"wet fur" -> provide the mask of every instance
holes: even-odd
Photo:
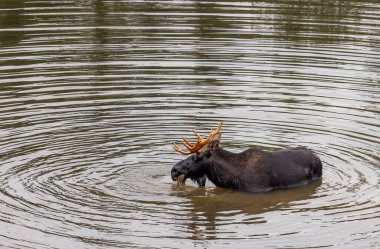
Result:
[[[273,152],[263,150],[256,148],[252,148],[239,153],[230,152],[217,146],[211,150],[206,150],[197,155],[193,155],[183,160],[175,165],[172,170],[172,175],[173,181],[178,175],[185,174],[185,179],[189,178],[198,183],[199,186],[204,186],[206,181],[206,177],[218,187],[235,189],[253,192],[260,192],[267,191],[279,188],[286,188],[300,186],[319,178],[322,176],[322,164],[319,158],[309,149],[305,147],[289,148]]]

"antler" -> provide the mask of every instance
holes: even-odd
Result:
[[[197,138],[197,142],[194,144],[190,142],[186,139],[183,136],[181,142],[188,150],[187,152],[180,149],[178,145],[175,142],[173,145],[174,150],[184,155],[188,155],[190,154],[197,153],[206,145],[210,142],[213,137],[219,133],[222,126],[222,122],[219,122],[218,128],[214,131],[211,127],[209,136],[205,139],[203,139],[201,135],[199,135],[193,128],[192,130],[194,134],[195,134]]]

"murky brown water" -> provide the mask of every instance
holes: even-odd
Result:
[[[321,248],[380,248],[380,4],[378,0],[356,1],[133,1],[52,1],[0,0],[0,248]],[[311,147],[319,154],[324,164],[323,180],[304,187],[261,194],[251,194],[215,188],[210,182],[204,190],[190,183],[183,187],[175,187],[169,176],[172,165],[184,157],[173,152],[170,144],[193,128],[206,131],[219,120],[224,120],[222,145],[232,151],[240,151],[251,146],[273,150],[289,146],[302,145]]]

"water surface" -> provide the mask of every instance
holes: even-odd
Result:
[[[25,1],[1,0],[0,8],[0,247],[9,248],[319,248],[380,248],[380,45],[380,3],[374,0],[354,1],[129,1]],[[185,157],[173,152],[170,144],[183,136],[189,136],[193,127],[204,134],[220,120],[224,121],[221,146],[236,153],[251,146],[271,150],[301,145],[314,149],[324,163],[324,178],[304,187],[259,194],[251,194],[217,188],[210,183],[202,190],[190,182],[184,187],[177,187],[169,177],[171,166]]]

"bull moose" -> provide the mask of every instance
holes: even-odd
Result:
[[[317,179],[322,176],[322,163],[316,154],[311,150],[305,147],[288,148],[273,152],[269,151],[265,151],[257,148],[251,148],[239,153],[234,153],[226,150],[220,147],[221,133],[222,122],[219,122],[219,126],[215,131],[211,128],[209,136],[205,139],[194,130],[193,131],[197,138],[197,142],[193,143],[182,137],[181,143],[189,150],[185,151],[181,150],[178,145],[174,143],[174,150],[182,154],[190,156],[174,165],[171,171],[172,180],[183,183],[189,178],[195,182],[201,187],[205,187],[206,177],[218,187],[235,189],[252,192],[262,192],[280,188],[287,188],[300,186]]]

